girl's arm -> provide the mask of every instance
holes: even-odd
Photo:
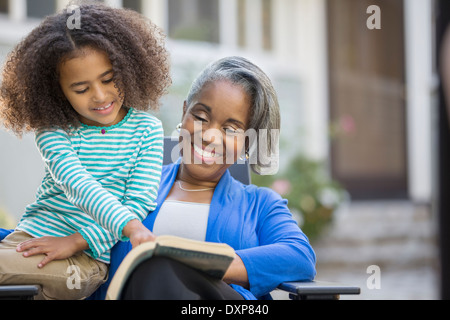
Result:
[[[142,141],[139,152],[136,157],[135,165],[131,171],[126,183],[126,190],[123,198],[121,201],[123,205],[127,207],[130,211],[143,220],[147,217],[148,213],[156,209],[156,200],[160,183],[163,162],[164,146],[164,132],[161,124],[159,124],[152,129],[147,130]]]
[[[155,201],[157,187],[159,183],[162,161],[162,143],[150,152],[157,153],[160,148],[160,161],[153,162],[151,166],[156,179],[151,183],[144,184],[141,180],[135,179],[143,172],[136,172],[130,179],[130,187],[125,196],[124,204],[102,187],[82,165],[76,153],[66,132],[58,130],[54,131],[40,132],[36,138],[36,142],[46,166],[54,181],[64,192],[68,200],[77,207],[94,218],[98,225],[89,226],[79,231],[89,244],[92,250],[99,238],[104,238],[109,247],[101,249],[102,253],[109,250],[112,244],[111,240],[99,233],[99,227],[106,229],[116,238],[124,241],[129,239],[123,232],[125,227],[130,221],[137,220],[141,221],[148,213]],[[149,159],[145,156],[147,148],[145,140],[141,149],[142,155],[137,165],[144,165]],[[157,132],[156,137],[152,135],[152,139],[163,139],[162,134]],[[135,186],[141,183],[140,189]],[[94,254],[99,250],[95,247]]]
[[[146,218],[149,212],[153,211],[156,207],[156,199],[159,187],[161,175],[161,171],[163,159],[164,135],[162,125],[159,121],[156,125],[153,122],[146,125],[147,129],[141,141],[140,151],[136,155],[135,165],[127,178],[125,193],[120,203],[124,206],[141,221]],[[131,220],[124,228],[122,234],[129,239],[134,247],[143,242],[154,240],[153,236],[143,224]],[[110,244],[104,243],[103,248],[97,248],[92,252],[94,248],[99,246],[98,241],[98,236],[102,228],[98,225],[92,225],[80,231],[85,239],[90,243],[91,255],[96,252],[104,252],[110,249],[115,243]],[[104,235],[101,239],[108,239]]]
[[[55,131],[47,131],[38,133],[36,137],[36,143],[46,167],[55,182],[64,192],[68,200],[74,205],[92,217],[100,225],[109,231],[118,239],[123,239],[122,228],[130,221],[137,218],[114,197],[101,186],[85,168],[81,163],[72,145],[67,133],[61,130]]]

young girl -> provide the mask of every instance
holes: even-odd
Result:
[[[45,164],[46,174],[38,191],[36,202],[28,206],[14,233],[0,243],[0,284],[39,284],[42,288],[39,298],[52,299],[80,299],[90,296],[106,279],[111,247],[118,241],[130,240],[134,246],[154,239],[153,234],[140,223],[155,207],[161,172],[163,152],[163,131],[160,121],[145,112],[150,109],[157,109],[159,100],[170,84],[169,61],[162,34],[158,28],[136,12],[123,9],[113,9],[100,4],[85,4],[79,6],[81,22],[80,28],[68,28],[73,12],[66,10],[48,18],[14,49],[7,60],[0,89],[0,114],[6,127],[19,135],[29,131],[36,131],[36,143]]]

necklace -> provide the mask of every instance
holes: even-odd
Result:
[[[187,192],[202,192],[206,191],[213,190],[216,188],[197,189],[194,190],[190,189],[186,189],[182,187],[181,181],[178,180],[177,182],[180,189]]]

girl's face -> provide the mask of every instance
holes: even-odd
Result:
[[[80,121],[84,124],[91,126],[106,127],[115,125],[122,121],[126,114],[126,110],[122,108],[123,100],[113,81],[113,69],[110,61],[106,53],[90,48],[83,48],[79,55],[76,57],[62,62],[59,67],[60,75],[60,85],[64,94],[72,106],[79,115]]]
[[[225,81],[218,81],[205,86],[189,107],[185,102],[182,129],[182,135],[187,135],[188,140],[183,138],[182,152],[183,156],[183,171],[197,180],[218,182],[227,169],[233,165],[244,151],[245,145],[245,134],[250,118],[251,101],[245,91],[240,87]]]

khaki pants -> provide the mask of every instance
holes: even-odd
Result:
[[[68,259],[64,260],[53,261],[40,270],[37,266],[43,259],[42,255],[26,258],[20,253],[16,252],[17,245],[32,238],[32,237],[25,233],[20,231],[16,231],[0,242],[0,285],[39,285],[42,289],[36,299],[41,300],[78,300],[85,299],[92,295],[106,280],[108,272],[107,265],[93,259],[84,253],[80,253]]]

